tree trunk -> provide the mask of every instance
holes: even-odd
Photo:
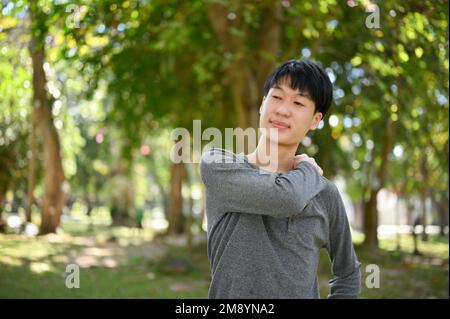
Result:
[[[196,168],[195,164],[190,164],[185,166],[186,177],[185,179],[187,183],[189,191],[188,200],[188,207],[186,217],[186,228],[187,244],[187,248],[188,252],[191,252],[193,247],[193,240],[192,227],[194,219],[193,213],[194,203],[194,199],[192,195],[193,186],[195,182],[195,172]]]
[[[422,241],[427,241],[428,239],[428,235],[426,231],[427,223],[428,225],[427,216],[427,206],[426,201],[427,199],[425,191],[422,191],[421,194],[421,211],[422,209],[421,215],[421,219],[422,230],[421,237]]]
[[[6,192],[8,187],[7,182],[4,182],[0,181],[0,233],[4,233],[6,230],[6,225],[4,221],[3,220],[2,215],[4,208],[4,203],[6,195]]]
[[[94,207],[94,203],[89,193],[89,187],[86,186],[84,194],[84,201],[86,205],[86,215],[88,216],[89,220],[89,230],[92,230],[93,228],[93,224],[92,211]],[[89,183],[86,184],[89,185]]]
[[[248,25],[240,14],[234,21],[228,20],[228,9],[224,4],[217,2],[211,3],[208,9],[209,19],[214,30],[224,49],[224,54],[233,54],[233,59],[227,71],[228,82],[231,88],[233,105],[236,115],[235,126],[245,129],[251,127],[255,129],[259,128],[259,107],[262,100],[263,87],[265,79],[273,68],[275,64],[281,42],[281,34],[282,12],[279,1],[268,2],[261,12],[261,26],[256,35],[256,48],[251,49],[256,55],[247,54],[249,38],[254,35],[249,35]],[[235,152],[253,152],[251,144],[244,140],[244,150],[236,149]],[[238,35],[230,32],[233,26],[239,28],[242,32]]]
[[[329,124],[325,123],[321,133],[325,136],[324,143],[320,150],[320,159],[319,163],[323,170],[324,177],[331,179],[336,173],[336,168],[332,166],[335,161],[332,160],[331,150],[333,147],[332,145],[333,141]]]
[[[420,255],[420,253],[418,247],[417,238],[415,230],[417,223],[417,219],[414,212],[415,208],[415,205],[413,199],[409,198],[406,200],[408,219],[408,224],[411,225],[411,233],[413,241],[413,252],[411,252],[415,255]]]
[[[426,157],[423,157],[421,163],[421,172],[422,176],[423,188],[421,192],[421,203],[422,215],[421,219],[422,225],[422,232],[421,237],[422,241],[427,241],[428,239],[428,235],[426,231],[427,223],[428,225],[427,207],[427,203],[426,203],[428,195],[428,175],[429,177],[426,159]]]
[[[363,223],[364,218],[363,211],[363,201],[361,200],[357,201],[352,201],[353,206],[355,214],[355,223],[354,227],[359,231],[363,232],[364,228]]]
[[[377,196],[379,190],[370,190],[370,196],[368,200],[364,202],[364,230],[365,238],[363,244],[370,249],[376,249],[378,246],[378,241],[377,230],[378,224],[377,201]]]
[[[396,132],[399,121],[394,121],[388,113],[386,133],[383,138],[382,150],[380,155],[381,159],[381,163],[376,172],[375,179],[374,181],[370,181],[368,186],[369,192],[369,200],[364,204],[365,212],[365,237],[364,244],[370,248],[378,248],[377,228],[378,226],[377,198],[377,194],[384,186],[388,169],[389,155],[392,151],[396,137]],[[402,101],[400,100],[401,86],[400,77],[396,77],[396,82],[398,90],[396,96],[398,111],[396,111],[400,114],[402,107]],[[394,65],[398,65],[397,58],[397,53],[393,52],[392,58],[394,61]],[[375,163],[375,153],[372,156],[372,163]]]
[[[43,69],[45,55],[44,46],[44,40],[45,36],[41,34],[37,34],[36,29],[32,29],[30,45],[30,52],[32,60],[33,76],[33,110],[43,147],[44,161],[44,193],[42,213],[42,219],[40,227],[40,234],[45,234],[55,232],[60,223],[60,218],[64,204],[65,196],[63,186],[65,180],[60,149],[60,143],[58,134],[53,122],[51,107],[46,90],[46,78],[44,68]],[[32,25],[37,22],[38,8],[36,2],[30,2],[30,14],[32,21]]]
[[[200,183],[201,195],[201,206],[199,220],[199,229],[201,233],[203,230],[203,221],[205,217],[205,193],[204,186],[203,182]],[[198,181],[202,181],[202,180],[200,172],[200,165],[196,165],[194,168],[195,175]]]
[[[2,212],[0,209],[0,233],[5,233],[6,229],[6,226],[4,222],[3,221],[2,216]],[[1,201],[1,197],[0,199]]]
[[[32,223],[32,207],[35,201],[34,195],[34,191],[36,180],[36,157],[37,153],[36,146],[36,124],[34,116],[36,112],[33,112],[31,118],[32,116],[32,121],[30,131],[30,155],[28,159],[28,185],[27,196],[26,219],[26,223]]]
[[[377,229],[378,225],[377,206],[377,195],[378,191],[372,189],[373,185],[373,177],[374,153],[374,148],[372,151],[372,160],[369,164],[368,177],[368,181],[366,185],[364,185],[365,188],[362,193],[363,195],[361,206],[362,206],[363,228],[363,232],[365,236],[362,244],[366,246],[370,249],[375,249],[377,246]]]
[[[192,252],[193,241],[192,237],[193,237],[192,233],[193,209],[192,186],[192,183],[189,183],[189,191],[188,204],[189,202],[188,208],[186,222],[186,227],[187,245],[187,250],[188,252]]]
[[[400,193],[396,193],[397,199],[395,208],[396,210],[396,234],[396,250],[399,251],[401,250],[401,235],[399,231],[400,231],[401,219],[401,198],[399,194]]]
[[[437,210],[440,229],[439,235],[441,236],[445,236],[445,229],[449,222],[448,220],[449,212],[448,199],[445,194],[446,193],[442,192],[436,196],[436,194],[432,192],[431,195],[432,200]]]
[[[149,174],[151,175],[152,179],[156,185],[160,193],[161,199],[162,197],[163,211],[164,215],[166,219],[169,219],[168,209],[169,203],[167,194],[165,189],[157,174],[150,171]]]
[[[135,219],[133,214],[134,204],[133,174],[133,161],[126,160],[118,163],[115,174],[112,178],[113,193],[111,207],[110,211],[112,220],[112,226],[118,226],[131,227],[135,226]]]
[[[171,163],[171,174],[170,189],[169,194],[170,198],[168,210],[168,218],[169,225],[166,233],[170,235],[183,233],[184,229],[183,222],[183,216],[182,211],[183,205],[182,190],[182,186],[185,175],[185,168],[184,163]]]
[[[390,116],[387,121],[387,129],[383,141],[382,150],[380,155],[381,157],[381,163],[376,173],[376,178],[373,182],[377,185],[369,185],[369,193],[370,191],[369,200],[364,204],[365,212],[365,238],[364,243],[370,248],[378,248],[377,229],[378,225],[377,196],[378,192],[384,187],[385,183],[389,159],[389,154],[391,153],[395,139],[398,121],[393,121]],[[373,159],[371,163],[375,163]],[[398,103],[398,104],[400,108],[400,103]]]

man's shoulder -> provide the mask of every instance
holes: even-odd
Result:
[[[315,204],[317,208],[317,206],[321,208],[320,210],[326,214],[329,218],[334,219],[336,215],[342,211],[339,208],[342,202],[342,198],[339,190],[337,186],[331,181],[323,177],[325,182],[325,186],[312,200]]]
[[[322,176],[321,178],[323,181],[324,186],[323,188],[313,199],[328,207],[329,206],[337,200],[339,199],[340,195],[339,189],[337,187],[334,183],[325,177]]]
[[[323,177],[323,178],[325,182],[325,186],[321,193],[324,193],[321,195],[328,196],[335,196],[339,195],[339,191],[337,187],[332,181],[325,177]]]

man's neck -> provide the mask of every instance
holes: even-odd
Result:
[[[293,166],[295,155],[298,145],[280,145],[276,143],[271,142],[265,138],[261,138],[255,151],[247,155],[250,162],[261,168],[269,171],[282,173],[287,172],[293,169]]]

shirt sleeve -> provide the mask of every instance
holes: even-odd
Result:
[[[245,163],[233,153],[222,149],[212,148],[202,154],[200,167],[202,179],[205,186],[206,199],[218,214],[232,212],[265,215],[281,218],[294,216],[300,214],[311,199],[326,187],[326,179],[320,175],[312,164],[305,162],[300,162],[296,168],[286,173],[277,173],[260,170]]]
[[[330,291],[328,298],[333,299],[338,298],[357,299],[360,293],[361,276],[360,271],[361,265],[356,256],[353,245],[350,228],[344,204],[336,186],[333,185],[329,202],[331,213],[332,213],[329,231],[329,240],[327,248],[331,262],[331,267],[333,279],[329,281],[329,287]]]

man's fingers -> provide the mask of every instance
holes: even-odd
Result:
[[[323,171],[319,165],[318,165],[313,157],[309,157],[307,154],[303,153],[304,154],[296,155],[295,161],[295,165],[298,165],[300,162],[305,161],[306,161],[312,164],[316,169],[319,173],[319,174],[323,176]]]

